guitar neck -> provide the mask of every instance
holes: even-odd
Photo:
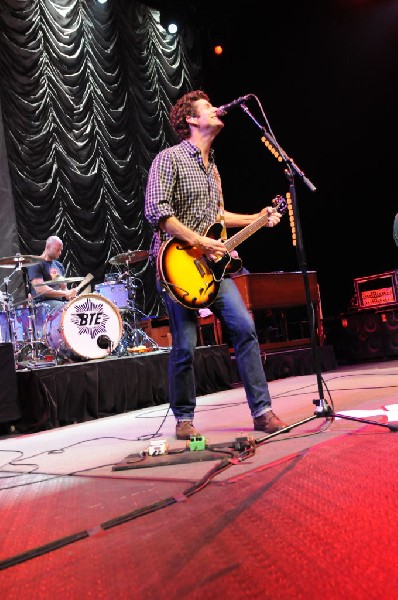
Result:
[[[252,223],[248,225],[226,240],[224,244],[228,252],[230,252],[268,222],[268,215],[264,214]]]
[[[230,252],[254,233],[259,229],[268,223],[269,216],[266,212],[252,223],[243,228],[230,238],[225,241],[224,244],[228,252]],[[278,195],[273,201],[273,206],[278,212],[283,213],[287,210],[287,206],[286,201],[284,197]]]

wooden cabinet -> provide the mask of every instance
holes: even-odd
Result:
[[[308,322],[307,299],[304,277],[301,272],[273,272],[269,273],[254,273],[235,276],[234,280],[248,309],[252,314],[255,321],[260,343],[262,350],[279,349],[297,347],[306,347],[310,345],[310,330]],[[317,280],[316,272],[312,271],[308,273],[308,287],[309,299],[313,308],[315,332],[319,346],[324,344],[324,340],[320,292]],[[268,326],[268,335],[264,334]],[[267,319],[270,324],[266,327]],[[274,336],[270,332],[274,331]]]

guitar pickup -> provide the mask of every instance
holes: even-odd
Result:
[[[201,263],[201,260],[196,259],[195,258],[194,263],[199,273],[203,278],[205,274],[205,271]]]

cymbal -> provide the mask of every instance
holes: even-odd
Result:
[[[50,286],[54,286],[59,284],[66,283],[78,282],[83,281],[84,277],[58,277],[51,280],[45,281],[41,283],[35,284],[34,288],[35,287],[40,287],[46,285]]]
[[[109,263],[114,264],[123,264],[127,263],[132,264],[139,261],[143,260],[149,256],[149,252],[144,250],[129,250],[125,253],[117,255],[109,260]]]
[[[0,258],[0,267],[7,268],[13,268],[17,266],[27,267],[40,262],[42,260],[41,257],[32,255],[22,255],[18,253],[15,256]]]

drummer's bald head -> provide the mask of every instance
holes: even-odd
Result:
[[[49,261],[56,260],[59,258],[63,250],[63,243],[61,239],[57,236],[50,236],[46,241],[45,248],[42,255],[44,259]]]
[[[53,236],[55,235],[48,237],[46,241],[46,248],[55,244],[59,244],[63,245],[63,243],[61,239],[57,236]]]

